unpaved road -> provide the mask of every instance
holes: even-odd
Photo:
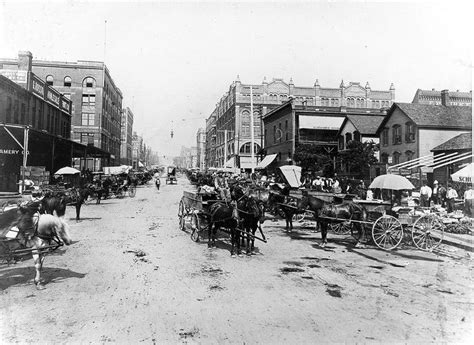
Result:
[[[317,245],[320,235],[297,226],[292,234],[285,233],[282,222],[267,221],[264,227],[269,243],[258,243],[259,255],[230,258],[227,243],[219,242],[217,249],[208,249],[206,243],[194,243],[186,232],[178,231],[176,214],[182,190],[193,190],[184,178],[176,186],[163,185],[159,192],[151,185],[139,188],[136,197],[103,201],[100,205],[90,204],[82,209],[83,220],[76,223],[73,219],[73,208],[69,209],[66,217],[70,224],[74,244],[46,258],[44,272],[46,290],[37,291],[32,283],[34,272],[31,259],[10,266],[0,265],[0,342],[4,344],[17,343],[129,343],[276,344],[308,344],[333,342],[364,343],[397,342],[409,343],[430,342],[468,342],[472,337],[473,322],[472,303],[472,263],[465,251],[444,247],[440,253],[425,253],[408,247],[390,253],[372,248],[353,249],[351,238],[329,234],[330,245],[323,250]]]

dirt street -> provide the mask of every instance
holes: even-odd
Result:
[[[69,222],[74,244],[46,257],[44,271],[47,289],[38,291],[32,283],[34,269],[31,259],[8,266],[0,265],[0,342],[4,344],[17,343],[129,343],[276,344],[308,344],[333,342],[364,343],[399,342],[408,343],[431,342],[467,342],[473,336],[472,289],[472,261],[464,250],[443,246],[438,253],[425,253],[407,245],[398,251],[386,252],[374,248],[354,249],[351,237],[329,234],[329,245],[324,249],[318,246],[320,234],[297,225],[291,234],[285,233],[282,221],[267,220],[263,226],[269,243],[258,242],[258,255],[231,258],[227,242],[219,241],[218,248],[208,249],[206,242],[193,243],[188,233],[178,230],[177,211],[182,191],[194,189],[184,178],[180,178],[177,185],[164,185],[159,192],[151,184],[139,188],[135,198],[112,199],[82,207],[82,221],[75,222],[73,208],[68,208],[66,218]]]

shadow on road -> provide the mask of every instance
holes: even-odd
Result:
[[[9,287],[30,284],[35,276],[35,269],[32,265],[31,267],[17,267],[0,269],[0,291],[8,289]],[[60,282],[69,278],[84,278],[86,274],[75,272],[68,269],[57,268],[43,267],[42,273],[42,277],[45,281],[45,284]]]

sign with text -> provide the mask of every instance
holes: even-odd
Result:
[[[27,83],[27,71],[18,70],[0,69],[0,74],[4,76],[12,81],[16,83]]]
[[[44,99],[45,89],[45,83],[35,75],[32,75],[31,90],[29,90],[43,99]]]

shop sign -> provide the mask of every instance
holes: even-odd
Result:
[[[0,154],[9,155],[14,155],[23,154],[24,151],[23,150],[15,149],[0,148]],[[29,154],[30,154],[29,150],[28,153]]]
[[[42,98],[44,98],[44,84],[43,82],[39,80],[34,76],[32,79],[32,92],[38,95]]]
[[[51,89],[48,89],[47,92],[47,99],[56,105],[59,106],[59,99],[60,99],[58,94],[54,93]]]
[[[61,108],[67,112],[69,113],[70,111],[70,105],[68,100],[63,97],[61,97]]]
[[[12,81],[16,83],[27,83],[27,71],[18,70],[0,69],[0,74],[4,76]]]
[[[400,175],[405,176],[410,176],[411,174],[411,169],[406,169],[400,168],[399,171]]]

